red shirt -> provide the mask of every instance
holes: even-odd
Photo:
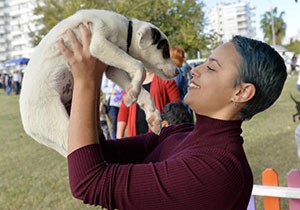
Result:
[[[150,94],[152,97],[154,101],[156,108],[161,112],[163,108],[167,103],[175,101],[180,101],[180,97],[178,88],[175,81],[173,80],[163,80],[157,76],[155,75],[151,83],[150,90]],[[136,122],[137,109],[137,105],[136,103],[130,106],[131,107],[126,107],[123,101],[123,99],[120,107],[119,109],[117,122],[127,122],[128,136],[133,136],[137,135]]]
[[[164,128],[159,136],[153,133],[149,133],[114,141],[106,141],[102,135],[100,144],[88,145],[75,151],[68,156],[69,176],[70,185],[73,196],[89,204],[100,205],[110,210],[116,208],[120,210],[228,210],[246,210],[253,187],[253,176],[243,148],[241,121],[227,121],[214,119],[203,116],[196,116],[197,120],[196,125],[186,124]]]

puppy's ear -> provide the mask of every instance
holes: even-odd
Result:
[[[149,47],[153,44],[157,44],[161,37],[161,36],[160,32],[156,29],[150,26],[145,26],[147,27],[140,28],[137,33],[138,37],[138,41],[140,49],[145,49]]]

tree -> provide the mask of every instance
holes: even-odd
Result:
[[[260,22],[260,28],[262,29],[264,36],[265,41],[269,43],[270,44],[272,44],[272,22],[272,18],[273,16],[274,29],[275,39],[275,43],[277,44],[281,44],[281,42],[285,35],[286,29],[286,24],[283,19],[285,12],[280,12],[280,13],[277,17],[278,12],[277,8],[275,8],[270,11],[267,11],[265,14],[264,13]]]
[[[82,0],[37,0],[37,6],[34,11],[35,15],[42,17],[37,20],[37,24],[44,26],[41,30],[32,32],[31,37],[32,35],[32,41],[34,45],[37,45],[44,35],[48,33],[48,31],[60,21],[71,15],[80,9],[87,8],[98,8],[109,9],[111,6],[111,0]]]
[[[204,4],[196,0],[115,0],[43,0],[37,7],[34,14],[42,16],[40,23],[45,27],[41,30],[33,35],[33,39],[36,45],[44,35],[56,24],[61,20],[71,15],[79,9],[100,8],[115,11],[124,15],[130,18],[135,18],[150,22],[160,28],[169,38],[171,45],[180,46],[186,50],[191,55],[196,56],[196,52],[200,50],[207,50],[208,43],[203,32],[204,24],[204,14],[202,11]]]
[[[175,45],[180,46],[187,51],[191,55],[196,55],[197,51],[205,49],[207,43],[204,37],[203,31],[204,27],[204,13],[202,12],[203,4],[193,0],[188,0],[184,1],[180,0],[155,0],[149,1],[139,0],[140,3],[134,5],[141,5],[140,8],[135,7],[135,9],[127,13],[124,11],[128,16],[135,17],[152,23],[162,29],[162,30],[168,37],[170,41],[171,45]],[[121,7],[124,8],[127,3]],[[127,0],[122,2],[128,2]]]
[[[297,53],[295,54],[300,54],[300,41],[296,40],[291,40],[289,44],[284,47],[288,49],[288,51],[293,52]]]

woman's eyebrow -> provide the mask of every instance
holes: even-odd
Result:
[[[209,59],[208,57],[209,61],[216,62],[220,68],[222,68],[221,64],[219,62],[216,58],[209,57]]]

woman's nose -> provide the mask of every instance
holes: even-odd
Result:
[[[191,71],[191,75],[194,77],[199,77],[201,75],[201,71],[200,68],[202,67],[198,66],[197,67],[192,69]]]

